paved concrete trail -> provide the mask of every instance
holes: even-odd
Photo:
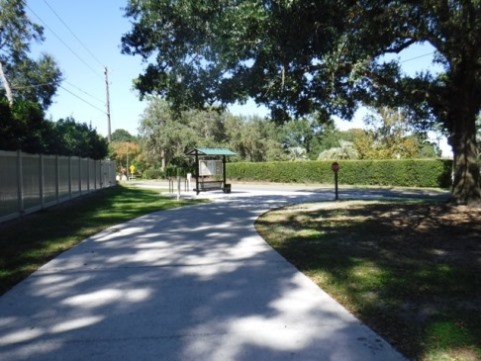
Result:
[[[268,192],[264,191],[200,194],[217,199],[213,203],[151,214],[111,228],[83,242],[50,262],[0,298],[0,360],[113,360],[222,361],[339,360],[344,361],[365,360],[399,361],[405,359],[375,333],[361,323],[279,255],[258,236],[253,226],[255,219],[267,209],[289,203],[311,200],[332,199],[332,193],[305,191]]]

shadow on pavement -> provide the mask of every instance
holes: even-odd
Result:
[[[268,194],[236,191],[228,195],[208,195],[218,199],[213,203],[151,214],[111,228],[85,241],[56,258],[0,298],[0,359],[7,360],[220,360],[404,360],[384,340],[362,324],[287,262],[258,236],[253,226],[255,219],[265,210],[293,203],[332,199],[329,192],[304,191],[274,192]]]

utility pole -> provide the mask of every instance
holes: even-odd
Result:
[[[109,87],[108,74],[108,70],[106,66],[104,69],[105,78],[106,90],[106,110],[108,125],[108,141],[110,144],[111,140],[111,125],[110,106]]]

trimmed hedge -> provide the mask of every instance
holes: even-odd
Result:
[[[142,177],[145,179],[157,179],[164,178],[164,173],[161,169],[157,169],[151,168],[153,169],[148,169],[143,172]]]
[[[351,185],[395,186],[414,187],[430,187],[449,188],[451,184],[452,161],[441,159],[410,159],[406,160],[351,160],[339,161],[340,167],[338,175],[339,184]],[[240,162],[227,164],[227,174],[230,179],[250,181],[267,181],[285,183],[333,183],[333,174],[331,167],[332,161],[300,161],[296,162],[270,162],[254,163]]]

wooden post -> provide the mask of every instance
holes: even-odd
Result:
[[[338,172],[336,172],[338,171],[334,172],[335,191],[335,200],[339,200],[338,187]]]
[[[24,202],[23,181],[23,171],[22,152],[19,150],[17,150],[17,188],[18,206],[18,210],[20,214],[23,214],[24,210]]]
[[[334,174],[335,192],[335,200],[339,200],[338,189],[338,172],[340,168],[339,163],[335,162],[333,162],[331,166],[331,170],[332,170]]]
[[[197,196],[199,193],[199,180],[200,172],[199,165],[198,150],[195,150],[195,154],[196,172],[196,190]]]
[[[59,157],[57,154],[55,157],[55,179],[56,183],[55,184],[56,203],[59,204],[60,202],[60,188],[59,190],[60,184],[60,171],[59,166],[60,168],[59,161]]]
[[[227,156],[223,155],[222,163],[223,167],[223,187],[225,187],[226,181],[226,157]]]
[[[39,163],[39,192],[41,209],[45,209],[45,201],[44,194],[45,182],[44,178],[45,174],[44,163],[44,159],[42,154],[39,154],[39,159],[38,157]]]
[[[110,105],[109,86],[108,74],[108,70],[106,66],[104,69],[105,80],[106,90],[106,111],[108,126],[108,134],[107,139],[108,137],[108,142],[111,143],[111,122]]]

